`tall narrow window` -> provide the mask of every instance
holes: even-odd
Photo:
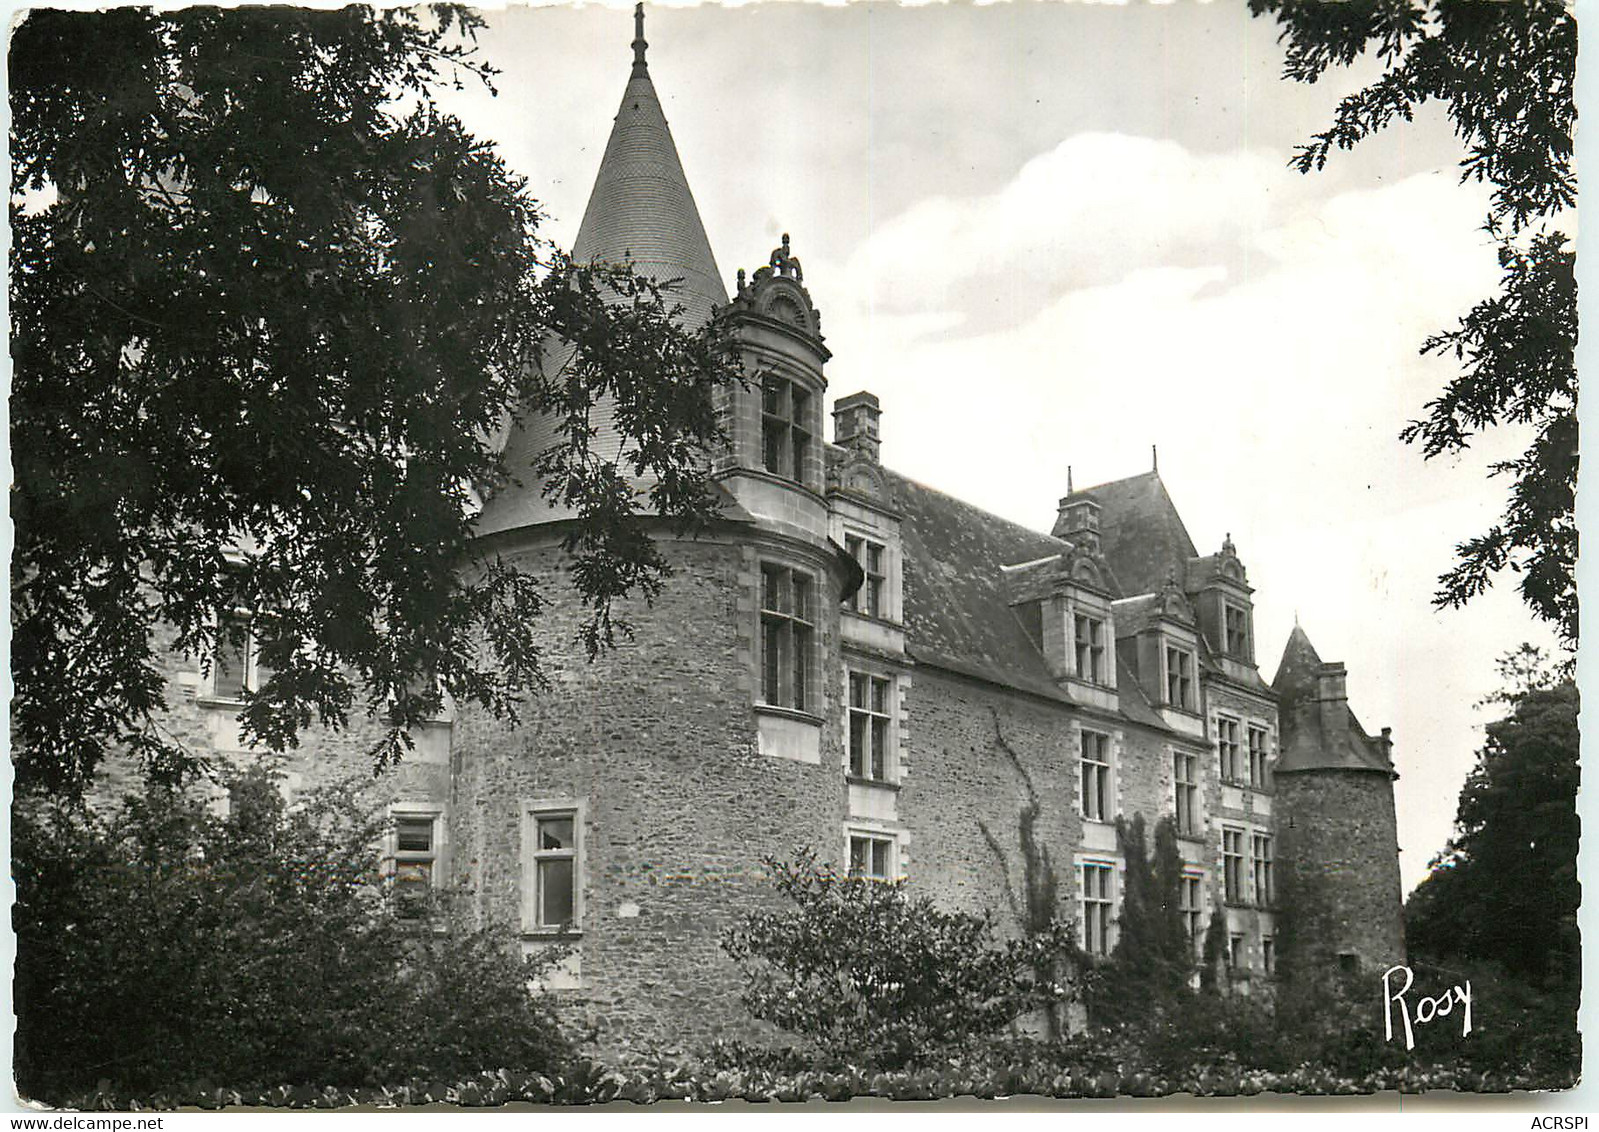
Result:
[[[1082,914],[1084,946],[1091,954],[1103,956],[1111,952],[1110,928],[1113,908],[1112,887],[1112,866],[1104,864],[1083,864],[1082,869]]]
[[[761,611],[762,700],[767,704],[804,711],[813,709],[810,685],[812,644],[814,633],[812,591],[812,580],[809,575],[783,566],[763,563]]]
[[[762,384],[762,415],[763,459],[765,470],[772,474],[803,483],[805,479],[805,466],[811,439],[811,395],[792,381],[770,374]]]
[[[1242,933],[1230,933],[1228,939],[1228,967],[1233,970],[1243,970],[1245,962],[1244,937]]]
[[[418,918],[427,914],[436,879],[437,854],[436,835],[436,815],[397,815],[394,820],[392,866],[393,889],[397,914],[405,918]]]
[[[885,618],[889,615],[886,594],[886,568],[885,547],[879,543],[855,536],[846,536],[846,550],[861,566],[865,577],[862,585],[848,606],[856,612],[879,618]]]
[[[247,691],[259,691],[271,677],[271,672],[259,661],[258,644],[251,620],[245,613],[225,615],[218,629],[216,643],[211,655],[212,695],[219,699],[242,702]]]
[[[1259,790],[1266,790],[1270,788],[1267,761],[1268,757],[1267,746],[1267,733],[1265,729],[1252,725],[1247,728],[1249,768],[1249,782],[1252,787]]]
[[[1086,819],[1096,821],[1110,821],[1114,814],[1111,792],[1111,770],[1108,737],[1101,733],[1084,730],[1080,733],[1082,812]]]
[[[849,838],[849,875],[874,880],[888,880],[893,878],[893,838],[863,834],[852,834]]]
[[[1246,781],[1240,754],[1239,722],[1223,717],[1217,719],[1218,745],[1220,757],[1221,775],[1224,781],[1236,783]]]
[[[1244,902],[1243,843],[1243,831],[1234,829],[1223,829],[1224,896],[1227,903],[1240,904]]]
[[[1224,620],[1225,652],[1232,657],[1247,661],[1250,657],[1248,638],[1248,615],[1246,610],[1242,607],[1226,603],[1224,607]]]
[[[1199,805],[1198,756],[1187,752],[1175,752],[1174,757],[1174,773],[1177,833],[1186,836],[1195,836],[1199,831]]]
[[[852,671],[849,675],[850,700],[849,711],[849,738],[850,774],[854,777],[886,782],[890,775],[891,716],[890,711],[891,682],[886,679]]]
[[[1179,909],[1186,932],[1197,953],[1202,948],[1203,916],[1202,877],[1185,874],[1180,878]]]
[[[1275,973],[1276,966],[1275,945],[1274,937],[1269,934],[1263,934],[1261,938],[1262,969],[1269,975]]]
[[[575,811],[550,810],[533,813],[533,885],[534,925],[543,928],[567,928],[575,925],[577,904],[577,816]]]
[[[1184,649],[1168,646],[1166,650],[1167,705],[1194,711],[1194,659],[1192,653]]]
[[[1252,866],[1255,900],[1258,905],[1270,906],[1274,901],[1273,876],[1272,837],[1266,834],[1254,834],[1252,838],[1251,861]]]
[[[1074,627],[1076,670],[1077,678],[1101,685],[1108,683],[1105,637],[1105,624],[1103,620],[1083,614],[1075,614]]]

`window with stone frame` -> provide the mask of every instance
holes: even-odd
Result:
[[[1199,770],[1199,756],[1191,752],[1175,751],[1173,756],[1176,830],[1180,836],[1194,837],[1201,831]]]
[[[1270,907],[1274,901],[1273,854],[1272,837],[1268,834],[1254,833],[1251,839],[1251,866],[1255,903],[1263,907]]]
[[[762,382],[762,428],[763,466],[767,472],[800,483],[806,483],[806,465],[814,435],[812,395],[797,383],[775,374],[768,374]]]
[[[1263,791],[1270,790],[1268,759],[1267,729],[1251,724],[1247,729],[1249,776],[1249,783],[1252,788]]]
[[[1087,820],[1108,822],[1114,820],[1115,812],[1109,735],[1085,729],[1080,732],[1082,816]]]
[[[1196,709],[1195,665],[1194,654],[1186,648],[1168,645],[1165,650],[1166,662],[1166,705],[1190,711]]]
[[[1075,673],[1078,678],[1099,685],[1108,685],[1108,658],[1106,642],[1106,627],[1104,619],[1084,613],[1076,613],[1074,617]]]
[[[849,876],[874,880],[894,880],[896,875],[895,840],[892,836],[853,830],[848,837],[849,861]]]
[[[1274,975],[1276,971],[1275,937],[1268,933],[1263,933],[1261,939],[1262,970],[1269,975]]]
[[[1247,783],[1247,773],[1243,762],[1240,744],[1240,725],[1238,720],[1225,717],[1217,717],[1218,748],[1220,759],[1221,780],[1231,783]]]
[[[433,909],[433,894],[441,881],[440,836],[441,811],[437,809],[410,809],[395,807],[390,814],[392,825],[389,833],[386,871],[390,881],[396,915],[408,919],[426,918]]]
[[[855,612],[876,618],[889,618],[886,547],[879,542],[853,535],[846,535],[846,550],[863,569],[864,581],[851,600],[847,599],[846,604]]]
[[[1243,933],[1229,933],[1228,940],[1227,962],[1230,970],[1241,971],[1245,969],[1245,939]]]
[[[257,635],[250,616],[243,611],[228,614],[221,618],[209,660],[211,694],[214,698],[231,702],[242,702],[247,692],[259,691],[271,679],[271,671],[260,661]]]
[[[1222,843],[1224,898],[1228,904],[1241,904],[1245,903],[1244,848],[1244,832],[1240,829],[1224,828],[1222,832]]]
[[[1185,873],[1179,879],[1179,909],[1186,933],[1197,955],[1202,949],[1204,928],[1203,905],[1203,880],[1201,876]]]
[[[529,885],[525,893],[524,924],[534,931],[568,931],[580,928],[582,889],[580,845],[582,826],[580,809],[572,804],[551,803],[530,808],[527,813]]]
[[[892,757],[893,743],[892,693],[893,683],[890,679],[866,673],[852,671],[848,673],[849,691],[849,772],[852,777],[881,782],[891,781],[894,770]]]
[[[1107,957],[1111,952],[1113,944],[1111,931],[1114,907],[1112,865],[1100,863],[1083,863],[1081,867],[1083,949],[1094,955]]]
[[[779,564],[763,563],[761,567],[761,697],[764,704],[801,711],[814,711],[817,706],[813,692],[813,653],[815,630],[815,585],[812,576],[800,570]]]
[[[1237,659],[1247,661],[1251,658],[1249,643],[1249,615],[1246,607],[1224,602],[1224,654]]]

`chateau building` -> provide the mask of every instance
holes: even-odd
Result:
[[[740,1026],[737,974],[717,943],[724,926],[766,898],[759,859],[810,846],[825,860],[869,877],[901,878],[950,908],[993,911],[1007,931],[1018,931],[1050,886],[1090,954],[1114,949],[1126,861],[1116,819],[1173,820],[1183,861],[1182,912],[1197,945],[1221,908],[1230,984],[1241,994],[1268,984],[1290,945],[1311,962],[1381,968],[1403,957],[1390,739],[1367,735],[1348,706],[1343,665],[1324,663],[1296,626],[1270,684],[1259,671],[1249,574],[1230,537],[1196,548],[1157,471],[1067,493],[1033,531],[896,474],[879,460],[892,409],[867,391],[834,398],[826,442],[828,345],[790,237],[727,294],[649,73],[640,14],[632,67],[573,252],[579,261],[631,261],[644,273],[681,280],[688,320],[727,319],[752,381],[724,392],[719,407],[729,443],[713,459],[722,518],[695,538],[655,532],[675,572],[653,605],[630,610],[636,636],[591,664],[572,640],[582,609],[552,607],[540,628],[553,681],[514,724],[464,709],[434,727],[393,779],[395,831],[386,850],[401,883],[462,886],[481,915],[510,925],[531,951],[566,938],[577,947],[558,975],[612,1047],[652,1035],[691,1043]],[[530,483],[487,500],[478,529],[486,547],[536,573],[559,574],[567,522]],[[191,672],[176,712],[219,750],[236,745],[234,690]],[[349,760],[362,744],[350,737],[335,751],[311,741],[299,782]],[[524,467],[551,435],[535,419],[508,437],[507,457]],[[596,446],[614,456],[621,446],[612,430]]]

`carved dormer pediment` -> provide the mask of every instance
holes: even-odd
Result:
[[[1161,590],[1157,596],[1155,611],[1157,615],[1192,626],[1196,623],[1195,610],[1173,573],[1169,574]]]
[[[836,463],[830,461],[828,471],[828,489],[841,491],[885,507],[891,505],[891,492],[881,465],[861,454],[852,452]]]
[[[821,342],[820,315],[803,284],[803,274],[799,259],[791,253],[789,235],[784,233],[781,245],[772,251],[768,265],[757,268],[751,280],[743,269],[738,270],[736,295],[728,306],[731,312],[763,318]]]

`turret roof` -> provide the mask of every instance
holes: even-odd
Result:
[[[635,9],[634,62],[573,248],[574,259],[584,262],[622,263],[630,258],[639,274],[659,280],[682,279],[675,300],[684,304],[687,324],[697,326],[708,320],[712,307],[727,303],[727,295],[646,62],[642,4]]]
[[[1277,774],[1308,770],[1349,769],[1394,773],[1386,743],[1367,734],[1345,700],[1326,717],[1318,694],[1319,672],[1325,665],[1304,630],[1296,623],[1289,637],[1272,686],[1279,699],[1280,740]]]

